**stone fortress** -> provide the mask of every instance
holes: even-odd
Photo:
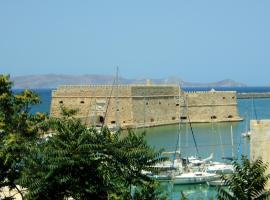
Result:
[[[183,92],[178,85],[157,85],[147,84],[145,85],[95,85],[73,86],[61,86],[52,92],[51,112],[51,116],[58,117],[61,115],[61,107],[78,110],[76,117],[80,118],[83,122],[89,126],[101,126],[103,123],[109,127],[118,126],[122,128],[130,128],[147,127],[171,124],[191,122],[229,122],[242,120],[238,113],[236,91],[217,91],[213,90],[204,92]]]

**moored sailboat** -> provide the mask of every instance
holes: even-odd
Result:
[[[189,173],[184,173],[177,175],[173,177],[173,183],[177,185],[182,184],[195,184],[206,183],[208,181],[212,181],[217,180],[221,177],[219,175],[205,172],[187,172]]]

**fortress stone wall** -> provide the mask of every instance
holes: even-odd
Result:
[[[65,107],[79,110],[76,116],[88,125],[100,125],[103,123],[109,126],[114,126],[118,125],[124,128],[146,127],[185,122],[190,118],[191,122],[233,121],[237,121],[241,120],[238,113],[236,96],[236,92],[221,92],[213,91],[207,92],[185,93],[176,85],[120,85],[116,86],[106,85],[92,85],[87,86],[61,86],[52,92],[51,115],[57,117],[61,116],[61,107]]]
[[[168,86],[132,86],[132,108],[133,114],[134,126],[138,127],[149,126],[154,126],[166,124],[171,124],[179,122],[180,111],[179,98],[180,88],[175,86]]]
[[[218,122],[235,121],[239,121],[243,119],[239,115],[237,107],[237,96],[235,91],[218,91],[212,90],[205,92],[197,92],[185,93],[181,96],[184,96],[184,104],[182,104],[182,110],[185,110],[185,106],[187,108],[186,111],[183,111],[184,115],[182,115],[182,119],[185,119],[185,117],[189,116],[192,122]]]

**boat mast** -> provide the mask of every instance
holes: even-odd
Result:
[[[231,137],[232,151],[232,160],[234,157],[234,148],[233,135],[233,128],[231,124]]]
[[[255,105],[254,98],[252,96],[252,107],[255,115],[255,119],[258,120],[257,113]]]
[[[116,112],[116,130],[119,130],[120,126],[119,115],[119,69],[117,65],[116,72],[116,96],[115,100],[116,106],[115,104]]]
[[[180,136],[181,132],[181,109],[180,102],[181,88],[180,83],[179,85],[179,89],[178,102],[177,102],[179,105],[179,117],[178,132],[179,135],[178,140],[178,150],[180,155],[181,149],[180,150],[181,146],[180,148],[181,144],[180,146],[181,138],[181,134]]]
[[[178,130],[178,134],[177,143],[176,145],[175,152],[173,160],[173,166],[174,168],[176,158],[176,154],[179,153],[179,158],[181,155],[180,156],[181,152],[181,144],[180,146],[181,138],[181,116],[180,101],[180,87],[179,90],[178,100],[179,101],[175,102],[179,104],[179,117]]]
[[[252,96],[251,103],[251,119],[254,119],[254,115],[253,117],[254,111],[253,110],[254,100]]]
[[[214,126],[216,127],[217,134],[218,133],[220,145],[221,145],[221,151],[223,159],[225,156],[224,153],[225,155],[224,151],[225,153],[224,148],[224,146],[222,141],[222,137],[220,132],[220,128],[219,124],[215,123],[217,122],[213,120],[215,119],[211,117],[212,131]],[[212,106],[211,108],[212,114],[211,112],[212,116],[215,116],[214,107]],[[215,104],[215,103],[212,97],[212,105],[216,105]],[[213,91],[213,90],[214,89],[210,90]]]

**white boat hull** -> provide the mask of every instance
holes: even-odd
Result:
[[[155,175],[151,177],[159,181],[171,181],[172,180],[172,176],[166,175]]]
[[[234,171],[234,166],[231,164],[222,163],[216,162],[211,163],[209,166],[207,166],[205,170],[207,173],[224,174],[232,174]]]
[[[211,181],[218,180],[220,176],[219,176],[215,174],[211,174],[203,172],[198,172],[200,173],[184,173],[180,175],[174,176],[173,182],[177,185],[184,184],[195,184],[206,183],[207,181]]]
[[[219,179],[220,180],[208,181],[207,180],[207,185],[210,186],[216,187],[217,186],[224,186],[225,185],[224,181],[223,181]]]

